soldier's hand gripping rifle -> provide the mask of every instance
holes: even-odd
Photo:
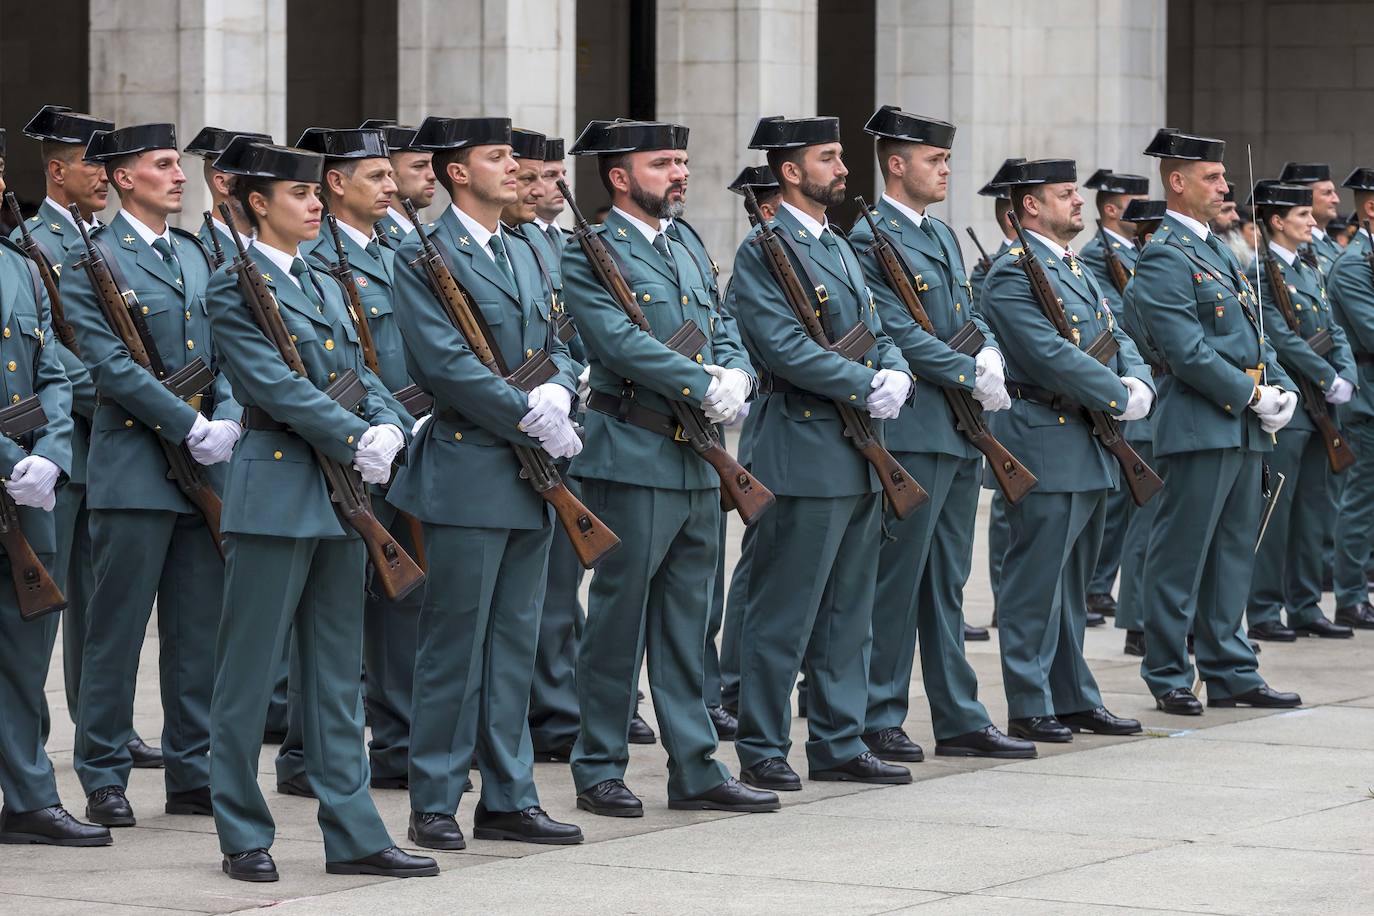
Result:
[[[874,341],[871,331],[860,321],[835,344],[828,339],[817,310],[796,272],[783,244],[764,216],[752,188],[745,187],[745,207],[759,227],[759,233],[752,243],[760,245],[765,264],[806,333],[816,344],[853,360],[860,359]],[[929,495],[907,472],[879,441],[872,428],[869,416],[848,403],[832,401],[844,426],[844,435],[876,472],[889,505],[897,518],[905,518],[930,499]],[[863,331],[869,345],[863,349],[847,349],[841,344],[858,336]]]
[[[424,581],[424,572],[373,514],[369,495],[359,473],[353,467],[334,461],[312,445],[313,456],[325,479],[331,499],[344,522],[362,537],[373,567],[374,582],[379,582],[385,595],[392,600],[401,599]],[[279,311],[279,307],[256,264],[248,254],[234,225],[233,215],[226,204],[219,207],[222,217],[234,239],[237,255],[229,268],[237,277],[239,288],[254,321],[291,371],[305,379],[309,378],[306,368]],[[352,369],[342,372],[325,393],[347,410],[352,410],[366,395],[366,387]]]
[[[940,387],[942,392],[954,415],[957,429],[969,442],[988,459],[988,465],[1009,504],[1016,505],[1037,483],[1035,476],[999,442],[987,428],[983,418],[983,409],[971,393],[961,388]],[[888,236],[877,223],[863,198],[855,199],[869,226],[874,238],[873,252],[877,259],[888,285],[924,332],[938,338],[935,328],[920,299],[904,260]],[[954,350],[968,356],[975,356],[986,340],[974,321],[967,321],[947,343]]]
[[[134,362],[159,380],[178,399],[188,402],[214,384],[214,373],[200,356],[186,363],[181,369],[168,374],[145,321],[135,292],[121,289],[99,245],[92,241],[76,205],[71,205],[70,211],[80,233],[86,252],[77,264],[85,270],[109,328],[126,348]],[[168,476],[203,518],[217,551],[223,556],[220,522],[222,507],[220,497],[211,486],[203,468],[192,456],[186,442],[172,443],[158,432],[152,431],[169,466]]]
[[[1114,251],[1101,220],[1097,220],[1098,236],[1103,249],[1104,257],[1112,284],[1119,295],[1123,293],[1130,279],[1130,275],[1121,260]]]
[[[6,488],[0,483],[0,540],[9,561],[21,619],[30,621],[47,614],[60,611],[68,606],[67,600],[37,556],[20,525],[19,509]],[[46,425],[47,418],[38,396],[30,396],[0,410],[0,434],[15,439]]]
[[[1113,457],[1121,468],[1125,485],[1137,506],[1143,506],[1164,487],[1163,481],[1124,438],[1118,420],[1105,412],[1082,407],[1082,412],[1100,443]],[[1014,212],[1009,212],[1008,218],[1017,235],[1023,253],[1016,262],[1025,273],[1042,314],[1050,321],[1060,336],[1077,346],[1074,333],[1055,290],[1035,255]],[[1083,350],[1104,364],[1114,356],[1119,346],[1110,331],[1105,330]]]
[[[211,210],[205,210],[203,214],[203,226],[210,241],[211,251],[211,258],[213,265],[216,270],[223,266],[226,260],[226,256],[220,243],[213,221]]]
[[[13,192],[5,192],[5,201],[20,230],[19,246],[35,264],[49,299],[51,323],[58,338],[74,355],[81,356],[73,327],[66,319],[62,301],[56,280],[54,265],[50,263],[42,248],[32,236],[24,220],[16,198]]]
[[[677,441],[683,441],[714,469],[720,481],[723,509],[735,508],[746,525],[753,524],[775,501],[775,496],[726,450],[715,428],[700,407],[670,398],[668,403],[680,431]],[[654,336],[651,325],[601,238],[596,234],[579,209],[565,181],[559,179],[558,186],[573,215],[575,225],[574,236],[599,282],[626,315],[639,332]],[[708,342],[705,333],[689,318],[663,345],[688,359],[695,359]]]
[[[1300,370],[1291,373],[1301,396],[1303,406],[1321,438],[1333,473],[1340,473],[1353,465],[1357,459],[1353,450],[1344,438],[1327,408],[1323,393]],[[1300,326],[1290,293],[1276,258],[1268,248],[1268,231],[1261,220],[1256,223],[1264,249],[1263,261],[1269,285],[1273,291],[1275,304],[1286,325],[1293,333],[1301,338]],[[1317,355],[1324,358],[1334,345],[1329,330],[1323,330],[1304,340]]]
[[[526,393],[553,377],[557,370],[548,354],[541,348],[511,373],[507,372],[502,358],[478,309],[451,273],[442,256],[428,236],[413,204],[405,200],[406,213],[414,224],[421,246],[421,253],[409,266],[422,272],[446,315],[484,367]],[[606,554],[620,543],[620,539],[567,488],[548,453],[539,448],[512,444],[512,448],[522,468],[521,474],[541,497],[552,506],[582,566],[587,569],[594,568]]]
[[[966,231],[979,253],[979,260],[978,265],[985,273],[991,269],[992,263],[991,259],[982,245],[975,231],[972,226],[967,226]]]

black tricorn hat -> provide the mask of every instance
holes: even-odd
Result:
[[[1083,187],[1103,193],[1118,194],[1149,194],[1149,180],[1146,176],[1124,173],[1116,173],[1109,169],[1099,169],[1085,183]]]
[[[1374,191],[1374,168],[1355,168],[1342,183],[1341,187],[1363,192],[1369,192]]]
[[[244,176],[298,182],[319,183],[323,177],[324,157],[318,153],[293,147],[280,146],[259,142],[243,135],[234,138],[215,161],[214,166],[218,170]]]
[[[572,156],[594,155],[599,153],[606,142],[606,133],[610,126],[618,122],[614,120],[592,120],[584,127],[575,140],[568,152]]]
[[[1166,213],[1167,203],[1163,200],[1133,199],[1128,204],[1121,217],[1123,221],[1134,222],[1146,222],[1163,219]]]
[[[999,177],[1004,178],[1004,186],[1010,188],[1023,186],[1070,182],[1075,182],[1077,178],[1075,159],[1040,159],[1012,164],[999,171]]]
[[[748,147],[761,150],[791,149],[840,141],[839,118],[829,116],[788,119],[781,116],[768,116],[759,119]]]
[[[884,105],[874,112],[864,127],[864,131],[876,137],[883,137],[948,149],[952,148],[956,127],[948,122],[906,112],[896,106]]]
[[[564,145],[564,140],[560,137],[546,137],[545,142],[544,157],[545,161],[561,161],[565,158]]]
[[[512,128],[512,148],[514,159],[544,160],[546,149],[546,137],[541,133],[524,129]]]
[[[1254,206],[1290,207],[1311,206],[1313,196],[1311,186],[1288,183],[1278,180],[1267,179],[1256,182],[1249,203]]]
[[[605,125],[598,137],[596,153],[604,155],[610,155],[642,151],[687,149],[689,129],[685,126],[664,122],[618,120]]]
[[[202,156],[212,159],[225,149],[231,140],[237,136],[246,136],[258,141],[272,143],[271,135],[256,132],[227,130],[222,128],[207,126],[200,131],[184,149],[185,153]]]
[[[1306,184],[1327,181],[1331,180],[1330,165],[1323,163],[1299,163],[1290,161],[1284,164],[1278,181],[1294,184]]]
[[[390,155],[381,129],[363,128],[347,129],[309,128],[302,133],[295,144],[296,148],[318,153],[329,159],[356,159],[385,158]]]
[[[1025,162],[1024,158],[1018,157],[1006,158],[991,180],[976,192],[982,196],[1009,199],[1009,191],[1006,183],[1006,176],[1011,168]]]
[[[367,119],[360,125],[359,129],[381,130],[389,153],[412,151],[421,151],[413,146],[418,130],[414,127],[397,124],[394,120],[384,119]]]
[[[87,144],[94,132],[114,130],[113,122],[89,114],[78,112],[63,106],[45,105],[33,117],[23,129],[24,135],[34,139],[60,143]]]
[[[1329,234],[1342,231],[1350,227],[1352,220],[1352,216],[1348,215],[1341,215],[1339,213],[1329,221],[1325,231]]]
[[[1172,128],[1160,128],[1143,155],[1159,158],[1170,158],[1199,161],[1222,162],[1226,143],[1221,140],[1186,134]]]
[[[87,162],[106,162],[117,157],[162,149],[177,149],[175,125],[168,123],[151,123],[128,126],[108,131],[95,131],[88,142],[84,157]]]
[[[421,125],[413,142],[416,149],[435,151],[441,151],[488,145],[512,145],[511,122],[509,118],[493,117],[453,118],[429,116]]]
[[[770,193],[779,189],[780,185],[770,168],[766,165],[745,167],[739,174],[726,188],[730,191],[743,196],[746,189],[753,189],[756,194],[763,193]]]

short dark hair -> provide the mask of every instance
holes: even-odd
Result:
[[[1110,204],[1114,204],[1124,209],[1124,205],[1121,199],[1127,195],[1118,193],[1100,192],[1096,196],[1096,207],[1099,215],[1104,214],[1106,206]]]
[[[994,212],[995,218],[999,225],[1004,224],[1006,215],[1011,208],[1011,203],[1010,198],[1005,198],[999,197],[994,200]]]
[[[1269,220],[1274,217],[1285,218],[1294,209],[1294,205],[1285,205],[1281,206],[1269,205],[1261,205],[1255,208],[1256,215],[1263,226],[1266,232],[1270,231]]]
[[[761,205],[769,204],[780,200],[781,196],[781,187],[768,189],[760,193],[756,193],[756,200]]]
[[[256,232],[259,227],[258,216],[249,204],[249,198],[252,193],[257,192],[270,200],[277,180],[263,177],[235,175],[231,182],[230,193],[233,198],[238,201],[252,229]]]
[[[327,174],[331,171],[338,171],[347,178],[352,178],[362,160],[350,158],[325,159],[321,185],[321,194],[327,198],[332,197],[328,187]]]
[[[876,142],[875,147],[880,173],[884,180],[889,179],[888,162],[891,156],[898,155],[904,160],[908,159],[913,148],[917,145],[913,142],[886,137],[879,137]]]
[[[793,163],[801,167],[806,147],[802,146],[793,148],[769,150],[766,155],[767,163],[779,183],[780,190],[785,186],[782,170],[783,163]]]
[[[1019,220],[1023,220],[1025,216],[1024,203],[1024,196],[1029,195],[1034,196],[1037,200],[1043,203],[1045,199],[1043,195],[1044,184],[1014,186],[1011,190],[1010,201],[1011,206]]]
[[[40,156],[45,167],[48,162],[55,159],[70,164],[84,153],[84,147],[78,143],[69,143],[46,140],[41,140],[40,145]]]
[[[115,170],[128,167],[142,153],[130,153],[107,160],[104,164],[108,183],[111,189],[122,198],[122,193],[114,178]]]
[[[616,168],[623,168],[628,170],[630,158],[628,152],[616,154],[599,156],[597,162],[598,175],[607,194],[614,194],[615,190],[610,180],[610,172]]]
[[[432,164],[437,180],[445,190],[452,197],[453,189],[451,180],[448,175],[448,166],[454,163],[467,165],[472,147],[463,147],[452,150],[444,150],[435,152],[433,157]]]

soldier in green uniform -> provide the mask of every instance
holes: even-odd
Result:
[[[270,292],[307,372],[293,373],[253,317],[234,272],[218,271],[206,296],[225,371],[244,410],[245,436],[228,469],[222,524],[226,557],[223,609],[216,645],[212,717],[214,811],[225,873],[238,881],[275,881],[279,877],[270,851],[276,828],[257,781],[258,752],[278,657],[294,630],[293,689],[299,693],[306,772],[317,798],[328,873],[406,877],[438,874],[434,860],[406,854],[394,846],[368,794],[359,677],[362,661],[365,546],[336,512],[314,454],[358,468],[365,483],[384,484],[406,437],[385,386],[364,364],[342,292],[327,275],[310,266],[300,247],[318,236],[322,208],[317,195],[324,160],[318,154],[237,137],[216,160],[215,168],[235,175],[233,190],[255,233],[249,255]],[[357,372],[367,392],[355,411],[346,410],[322,391],[348,369]]]
[[[414,228],[404,212],[404,202],[408,201],[421,211],[432,203],[436,189],[436,178],[433,166],[433,152],[414,147],[417,128],[395,124],[392,120],[370,119],[361,124],[361,129],[379,129],[383,131],[393,167],[393,177],[396,187],[386,213],[379,221],[381,242],[394,250]]]
[[[588,355],[587,448],[571,465],[589,507],[622,538],[620,546],[603,560],[593,578],[576,679],[583,726],[571,758],[578,807],[605,816],[642,817],[642,801],[625,785],[629,729],[641,664],[647,654],[649,682],[668,754],[669,807],[747,812],[777,810],[777,795],[743,786],[713,756],[719,742],[702,697],[705,640],[719,540],[720,498],[717,475],[689,448],[673,439],[670,399],[701,408],[712,423],[732,421],[753,392],[756,380],[732,317],[716,311],[709,272],[684,242],[673,238],[667,220],[678,222],[685,207],[687,128],[666,123],[623,121],[589,125],[570,152],[597,158],[598,171],[613,207],[597,231],[619,264],[652,327],[651,335],[629,328],[625,313],[579,251],[571,251],[562,265],[569,305]],[[696,361],[662,344],[690,319],[708,338]]]
[[[161,642],[159,657],[168,813],[209,815],[209,707],[212,684],[212,637],[218,622],[224,568],[204,519],[169,477],[168,462],[156,438],[187,447],[216,489],[240,432],[240,409],[222,375],[202,394],[183,401],[134,360],[104,317],[96,290],[80,263],[86,248],[73,245],[63,266],[63,300],[84,360],[100,393],[92,424],[87,493],[96,583],[89,602],[74,757],[76,770],[88,795],[88,817],[107,826],[132,826],[136,819],[124,793],[132,761],[126,745],[131,735],[135,679],[147,622],[156,596]],[[93,134],[85,159],[103,164],[122,205],[118,216],[90,234],[123,292],[133,293],[161,362],[169,374],[200,358],[214,370],[216,357],[204,297],[212,266],[195,235],[168,226],[168,217],[180,211],[184,178],[172,124],[144,124]]]
[[[963,653],[963,587],[970,573],[982,456],[957,430],[954,415],[940,388],[969,391],[988,413],[1009,408],[1003,362],[992,334],[970,305],[971,294],[956,236],[927,209],[945,199],[955,127],[885,105],[871,117],[864,130],[876,138],[876,154],[886,190],[871,212],[880,229],[894,245],[936,333],[924,332],[888,284],[872,248],[874,239],[867,220],[861,217],[851,232],[870,289],[874,294],[883,328],[899,347],[917,380],[914,405],[885,426],[886,444],[909,473],[926,487],[931,500],[905,519],[886,516],[877,579],[864,741],[881,760],[920,762],[925,753],[904,731],[918,631],[924,687],[931,706],[937,754],[951,756],[1034,757],[1035,745],[1000,733],[977,698],[977,677]],[[985,344],[974,357],[957,352],[946,341],[970,320],[986,336]]]
[[[1023,461],[1039,482],[1019,504],[1005,506],[1009,532],[998,611],[1002,667],[1009,710],[1009,734],[1035,741],[1067,742],[1077,730],[1117,736],[1139,733],[1140,722],[1107,712],[1082,652],[1086,586],[1101,540],[1107,494],[1118,483],[1118,468],[1092,432],[1082,408],[1104,411],[1127,422],[1147,415],[1154,401],[1153,384],[1131,341],[1119,327],[1092,273],[1084,270],[1067,245],[1084,229],[1074,160],[1049,159],[1013,165],[1004,177],[1030,246],[1022,256],[1039,260],[1073,329],[1073,340],[1064,339],[1041,311],[1020,261],[1004,257],[994,264],[985,283],[979,311],[995,333],[1006,362],[1012,409],[992,416],[989,426],[1005,447]],[[1081,349],[1105,330],[1120,344],[1120,352],[1104,365]]]
[[[746,782],[759,788],[800,791],[801,779],[789,765],[790,696],[800,670],[806,671],[809,779],[903,784],[911,780],[910,770],[878,760],[864,743],[869,651],[882,529],[880,484],[873,470],[846,438],[836,401],[865,410],[875,420],[895,419],[915,386],[901,349],[885,334],[854,249],[827,223],[827,209],[843,203],[848,171],[843,162],[837,117],[759,120],[749,146],[767,152],[769,167],[781,185],[782,204],[771,224],[799,275],[814,292],[823,323],[838,336],[861,320],[877,338],[871,349],[855,362],[816,343],[801,327],[752,235],[737,250],[728,310],[739,320],[755,364],[772,376],[768,396],[754,410],[755,438],[749,457],[753,472],[776,494],[776,504],[747,531],[754,565],[747,580],[740,634],[740,703],[736,746]]]
[[[1336,623],[1360,629],[1374,629],[1374,609],[1369,600],[1366,570],[1370,569],[1371,549],[1374,545],[1374,475],[1358,472],[1374,454],[1374,274],[1368,256],[1374,247],[1367,226],[1374,217],[1374,168],[1355,168],[1341,186],[1355,191],[1355,210],[1352,220],[1361,227],[1333,264],[1327,278],[1335,319],[1347,335],[1359,376],[1356,395],[1341,411],[1344,431],[1353,449],[1362,458],[1354,473],[1348,474],[1341,492],[1335,532],[1335,568]]]
[[[1104,246],[1108,246],[1130,277],[1138,251],[1133,241],[1131,226],[1124,224],[1122,218],[1125,210],[1131,201],[1148,197],[1148,177],[1098,169],[1083,186],[1096,192],[1095,202],[1101,227],[1081,249],[1079,258],[1092,272],[1113,313],[1120,315],[1122,298],[1110,274]],[[1102,544],[1089,581],[1087,594],[1088,626],[1101,625],[1104,616],[1114,616],[1118,603],[1111,593],[1120,567],[1124,536],[1133,504],[1126,489],[1120,485],[1109,493],[1105,512],[1106,518]]]
[[[36,270],[15,244],[0,239],[0,358],[24,370],[5,373],[0,393],[7,405],[37,394],[49,423],[19,440],[0,436],[0,461],[7,469],[4,487],[18,508],[21,528],[42,563],[53,571],[58,539],[54,509],[58,501],[54,489],[72,464],[72,393],[51,326],[47,298]],[[109,828],[81,823],[62,807],[53,768],[44,746],[49,726],[44,688],[59,620],[57,613],[26,622],[21,616],[8,568],[0,592],[0,709],[5,709],[5,725],[0,734],[0,844],[37,844],[71,846],[98,846],[112,843]],[[0,128],[0,193],[4,192],[5,132]]]
[[[203,157],[203,177],[210,194],[209,221],[202,220],[197,236],[208,252],[214,253],[216,241],[224,258],[232,258],[235,247],[235,240],[229,228],[220,218],[219,207],[227,203],[234,212],[240,229],[248,222],[230,191],[232,176],[215,168],[213,162],[235,136],[246,136],[260,142],[271,143],[271,137],[265,134],[245,131],[234,131],[208,126],[201,130],[183,150],[187,154]],[[251,237],[242,237],[245,246],[251,241]]]
[[[1340,196],[1331,177],[1329,164],[1323,163],[1299,163],[1290,161],[1284,165],[1278,180],[1284,183],[1308,186],[1312,193],[1312,206],[1311,215],[1315,224],[1306,247],[1316,259],[1318,270],[1324,278],[1343,249],[1330,233],[1334,222],[1338,228],[1338,211],[1340,203]]]
[[[1269,461],[1270,474],[1281,473],[1286,479],[1256,556],[1247,612],[1248,638],[1291,641],[1300,635],[1342,639],[1354,636],[1351,627],[1332,624],[1321,612],[1321,547],[1329,503],[1330,465],[1322,438],[1301,404],[1290,423],[1279,433]],[[1289,377],[1305,377],[1327,403],[1338,406],[1350,401],[1358,379],[1356,365],[1342,329],[1333,321],[1320,269],[1302,260],[1299,249],[1313,243],[1313,188],[1274,181],[1258,182],[1251,201],[1270,241],[1262,259],[1274,259],[1299,326],[1295,334],[1277,307],[1277,295],[1266,267],[1264,302],[1266,333]],[[1331,348],[1319,355],[1307,341],[1322,330],[1330,334]],[[1286,609],[1288,626],[1284,627],[1280,612]]]
[[[510,120],[503,118],[426,118],[413,144],[433,152],[435,170],[454,202],[426,231],[480,312],[507,366],[514,368],[541,347],[553,358],[558,374],[526,395],[481,365],[412,261],[421,253],[419,234],[409,234],[397,253],[398,320],[406,342],[412,378],[435,398],[434,418],[424,425],[387,499],[422,522],[430,570],[420,617],[414,695],[423,699],[412,711],[409,839],[428,848],[462,849],[466,842],[454,816],[473,759],[482,774],[481,798],[474,815],[475,837],[552,844],[580,843],[581,829],[552,820],[538,804],[527,715],[538,628],[537,592],[543,580],[553,530],[548,507],[520,475],[521,465],[509,445],[540,445],[554,457],[570,457],[582,448],[569,418],[576,377],[574,365],[551,328],[551,304],[531,248],[500,224],[500,212],[517,198]]]
[[[1260,512],[1263,455],[1273,449],[1273,434],[1289,424],[1298,400],[1261,329],[1256,296],[1228,248],[1206,224],[1219,213],[1226,191],[1223,141],[1183,134],[1167,127],[1159,131],[1144,153],[1158,159],[1167,202],[1166,217],[1138,259],[1132,290],[1142,324],[1168,369],[1159,384],[1160,403],[1154,419],[1154,453],[1164,486],[1147,553],[1144,610],[1145,650],[1141,673],[1160,710],[1173,714],[1200,715],[1203,707],[1191,691],[1194,675],[1186,647],[1190,626],[1195,636],[1197,666],[1207,688],[1209,706],[1299,706],[1298,695],[1271,690],[1257,671],[1257,660],[1239,625],[1250,587]]]

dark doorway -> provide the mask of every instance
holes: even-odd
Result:
[[[309,127],[355,127],[368,118],[395,118],[398,104],[398,0],[332,0],[328,4],[310,0],[288,0],[287,15],[287,143],[292,143]]]
[[[829,211],[829,220],[846,229],[859,217],[857,205],[852,202],[855,195],[868,197],[874,193],[875,162],[871,138],[863,132],[863,126],[876,107],[872,66],[876,51],[876,23],[875,0],[819,0],[817,29],[818,41],[817,114],[840,117],[841,139],[845,150],[844,161],[849,171],[847,183],[848,203]]]

